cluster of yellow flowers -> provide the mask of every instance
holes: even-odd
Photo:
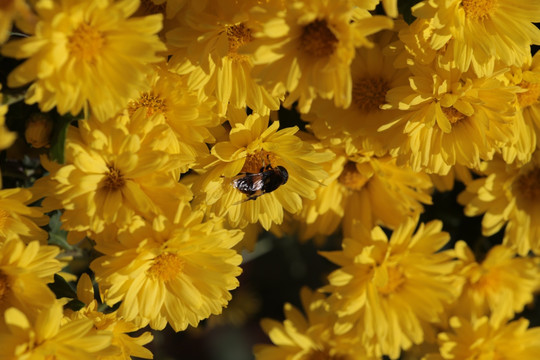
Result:
[[[320,243],[336,232],[342,235],[341,250],[319,252],[337,266],[323,288],[300,290],[304,313],[286,303],[284,323],[265,318],[261,325],[273,343],[254,347],[256,360],[383,359],[536,359],[540,358],[540,328],[529,328],[526,318],[516,318],[540,291],[540,83],[540,54],[531,56],[531,45],[540,43],[540,0],[429,0],[405,2],[410,24],[399,13],[395,0],[10,0],[0,3],[0,54],[15,61],[3,87],[5,104],[0,105],[0,151],[15,148],[17,134],[9,123],[9,111],[18,99],[41,112],[18,128],[19,140],[37,147],[52,146],[63,155],[52,159],[41,151],[41,166],[47,171],[30,186],[0,189],[0,359],[124,359],[153,357],[145,345],[152,341],[151,332],[127,335],[145,327],[181,331],[223,311],[239,284],[243,249],[252,250],[261,229]],[[456,181],[466,184],[458,199],[467,216],[482,216],[482,234],[489,237],[504,229],[503,240],[476,259],[471,242],[451,240],[440,221],[420,222],[425,205],[432,204],[432,193],[452,190]],[[77,248],[90,243],[97,255],[79,277],[64,271]],[[47,231],[50,214],[58,213],[68,239],[63,250],[55,245]],[[280,108],[295,108],[302,118],[302,127],[280,124]],[[61,279],[78,283],[72,296],[54,293],[50,284]],[[12,97],[9,89],[18,89],[24,96]]]

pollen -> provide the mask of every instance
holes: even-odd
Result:
[[[497,7],[497,0],[462,0],[461,5],[465,12],[466,18],[473,20],[482,21],[490,17],[495,11]]]
[[[518,93],[517,96],[519,104],[523,108],[524,108],[538,103],[540,96],[540,83],[530,83],[526,81],[522,81],[520,84],[521,88],[528,90],[522,93]]]
[[[248,154],[241,172],[257,173],[260,172],[261,168],[265,167],[269,165],[273,168],[277,166],[276,159],[275,155],[271,153],[264,150],[260,150],[252,154]]]
[[[120,189],[124,187],[125,183],[125,179],[123,175],[120,170],[117,169],[113,166],[109,166],[109,171],[106,175],[104,182],[103,188],[104,188],[109,191],[115,191]]]
[[[105,42],[103,35],[95,28],[83,22],[73,33],[68,39],[68,43],[67,47],[71,54],[73,56],[83,61],[93,63],[100,52]]]
[[[150,116],[156,113],[166,114],[167,110],[167,106],[165,100],[159,96],[152,93],[145,92],[141,95],[138,100],[130,102],[128,106],[128,113],[131,115],[140,108],[146,108],[146,115]]]
[[[442,111],[445,115],[446,117],[452,125],[457,123],[467,117],[463,114],[457,110],[453,107],[441,107]]]
[[[320,20],[316,20],[304,27],[303,32],[300,38],[300,50],[314,57],[325,57],[333,54],[337,46],[338,40],[334,34],[329,28],[326,20],[322,19]]]
[[[385,103],[386,94],[389,89],[389,85],[387,81],[380,77],[367,77],[356,80],[353,84],[352,95],[353,104],[364,113],[368,113],[379,110],[379,107]]]
[[[540,168],[534,168],[534,169],[521,175],[517,177],[513,184],[513,189],[518,192],[516,195],[518,199],[524,200],[528,202],[532,202],[536,204],[540,199]]]
[[[148,276],[155,279],[160,281],[167,282],[176,277],[181,273],[184,267],[184,262],[178,255],[171,253],[162,253],[154,259],[152,265],[147,271]]]
[[[345,166],[341,174],[338,179],[339,182],[346,187],[352,190],[356,190],[357,191],[362,189],[365,185],[369,179],[360,173],[357,169],[355,162],[349,161]]]
[[[387,271],[387,281],[383,283],[377,284],[378,292],[384,295],[388,295],[396,292],[401,286],[405,281],[405,277],[402,270],[399,265],[392,266],[385,265],[376,269],[376,273],[380,271]],[[376,276],[377,279],[377,273]]]
[[[10,290],[10,287],[9,278],[5,273],[0,270],[0,305],[1,307],[8,294]]]
[[[251,28],[250,30],[244,23],[240,23],[232,26],[228,26],[226,32],[228,40],[228,57],[234,60],[240,61],[247,59],[246,55],[238,55],[238,49],[242,46],[248,43],[252,40]]]

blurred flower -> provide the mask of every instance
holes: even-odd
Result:
[[[166,49],[155,34],[162,28],[162,15],[152,15],[142,18],[128,18],[139,6],[139,0],[125,0],[120,2],[87,0],[79,1],[62,0],[53,2],[44,0],[38,0],[34,6],[39,18],[35,34],[27,38],[9,41],[2,48],[2,55],[19,59],[29,58],[8,75],[8,86],[19,87],[32,82],[26,94],[26,102],[30,104],[38,103],[42,111],[47,112],[56,106],[60,114],[70,113],[76,115],[89,107],[96,118],[103,121],[113,115],[124,107],[129,99],[137,96],[140,90],[147,88],[146,74],[151,67],[147,65],[162,60],[156,53]]]
[[[53,124],[52,119],[42,114],[33,114],[28,120],[26,125],[25,136],[26,141],[34,148],[49,147],[51,132],[52,134]]]

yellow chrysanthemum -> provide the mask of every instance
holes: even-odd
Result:
[[[55,302],[38,314],[35,319],[26,315],[17,308],[11,307],[3,313],[4,323],[0,335],[0,359],[7,359],[30,360],[36,359],[76,360],[94,360],[99,359],[103,356],[117,353],[117,349],[111,346],[112,336],[110,332],[93,332],[93,322],[88,319],[83,319],[68,321],[63,317],[63,311],[61,302]]]
[[[256,360],[273,360],[280,359],[284,360],[301,359],[320,360],[324,359],[349,360],[374,360],[380,357],[367,355],[360,338],[345,334],[338,335],[334,333],[332,328],[336,319],[335,313],[328,310],[324,295],[302,288],[300,295],[306,316],[289,303],[285,304],[284,309],[286,319],[283,324],[271,319],[263,319],[261,323],[262,328],[275,345],[255,345],[254,352]]]
[[[120,349],[120,353],[116,355],[100,356],[99,360],[130,360],[132,356],[147,359],[153,359],[152,353],[142,345],[147,344],[152,341],[153,337],[149,332],[145,332],[137,337],[132,337],[126,334],[139,330],[139,327],[118,317],[117,311],[105,313],[98,310],[98,304],[94,297],[94,291],[92,282],[88,274],[83,273],[77,285],[77,298],[86,305],[76,312],[68,312],[67,314],[71,320],[82,319],[88,319],[92,320],[94,327],[93,332],[107,331],[113,334],[111,344]]]
[[[367,228],[371,228],[376,225],[382,225],[393,230],[406,220],[423,212],[423,204],[431,204],[431,198],[430,194],[432,186],[430,179],[426,174],[413,172],[409,167],[397,167],[395,159],[389,156],[377,157],[365,152],[350,156],[338,153],[336,159],[330,164],[328,170],[329,176],[322,186],[316,190],[317,198],[304,200],[302,210],[298,217],[302,220],[301,231],[301,238],[309,238],[318,234],[331,235],[341,224],[346,235],[351,234],[354,224],[359,221]]]
[[[255,82],[251,74],[253,63],[252,55],[239,53],[239,49],[244,45],[252,41],[252,30],[254,26],[248,14],[249,1],[235,2],[227,1],[213,1],[204,12],[192,9],[186,11],[177,23],[176,27],[167,33],[167,43],[171,49],[172,56],[170,62],[177,72],[188,77],[187,83],[190,89],[201,91],[208,95],[215,95],[218,101],[220,114],[224,116],[230,103],[233,108],[243,108],[248,107],[261,114],[268,114],[269,110],[278,110],[280,104],[278,96],[271,96],[265,88]]]
[[[455,303],[450,314],[476,319],[489,315],[492,323],[498,324],[513,318],[516,313],[523,311],[524,306],[532,302],[534,292],[540,289],[540,268],[534,258],[523,258],[515,256],[515,251],[503,245],[493,246],[481,263],[476,262],[474,255],[464,241],[458,241],[455,247],[456,257],[461,261],[459,272],[466,279],[461,297]]]
[[[154,66],[154,70],[149,77],[150,90],[142,93],[136,99],[131,101],[128,106],[128,112],[133,115],[138,109],[144,109],[148,117],[160,113],[164,118],[165,122],[172,130],[178,139],[180,152],[196,156],[208,153],[208,147],[204,144],[216,141],[208,129],[220,125],[221,120],[215,112],[216,101],[211,98],[200,99],[195,91],[187,90],[187,77],[178,75],[170,71],[167,65]]]
[[[456,163],[471,168],[479,167],[480,160],[492,158],[493,153],[520,140],[516,136],[514,116],[516,112],[515,100],[518,87],[508,87],[496,77],[482,78],[471,77],[450,66],[441,65],[437,60],[431,65],[427,66],[416,64],[411,67],[412,75],[409,85],[395,88],[388,91],[387,96],[388,105],[382,107],[387,108],[405,110],[392,122],[379,129],[383,131],[394,126],[402,127],[408,138],[398,149],[401,159],[409,162],[415,171],[424,171],[445,175]]]
[[[439,221],[433,221],[425,225],[421,225],[413,236],[417,221],[410,219],[394,231],[389,240],[381,228],[376,227],[370,232],[358,225],[351,237],[343,240],[343,251],[323,252],[324,256],[341,267],[328,276],[330,285],[323,287],[323,291],[332,293],[329,299],[330,309],[339,316],[334,328],[337,333],[357,332],[366,348],[378,355],[389,355],[393,360],[399,357],[401,349],[406,350],[414,344],[420,344],[424,339],[424,327],[440,321],[446,306],[456,299],[458,292],[454,287],[458,280],[453,274],[455,265],[447,251],[439,251],[449,239],[449,235],[441,230],[443,224]]]
[[[3,96],[1,92],[0,93],[0,150],[3,150],[9,147],[15,140],[17,136],[15,132],[9,131],[5,124],[5,116],[8,110],[8,106],[3,103]],[[0,85],[0,89],[1,91],[1,83]],[[0,183],[1,186],[1,180]]]
[[[8,86],[16,87],[32,83],[26,94],[26,103],[38,103],[42,111],[50,111],[55,105],[60,114],[70,113],[75,115],[90,107],[91,111],[99,120],[104,121],[124,107],[129,99],[137,96],[140,90],[147,88],[146,75],[150,68],[148,64],[164,60],[155,54],[166,49],[155,34],[162,28],[162,15],[153,15],[142,18],[129,18],[139,5],[139,0],[126,0],[120,1],[66,0],[54,1],[39,0],[35,6],[39,19],[33,35],[27,38],[11,41],[2,46],[2,55],[22,59],[29,58],[8,75]]]
[[[438,50],[445,47],[447,60],[454,62],[458,69],[465,73],[471,66],[478,76],[491,75],[495,59],[508,66],[512,65],[519,66],[521,61],[530,51],[530,44],[540,44],[540,31],[532,22],[540,22],[540,1],[536,0],[427,0],[413,6],[413,14],[420,18],[430,20],[433,31],[430,44],[432,48]]]
[[[242,239],[243,233],[238,230],[227,230],[222,228],[220,220],[210,220],[203,222],[203,213],[198,211],[191,212],[189,205],[181,205],[168,219],[161,215],[151,224],[146,223],[141,219],[135,219],[130,228],[118,234],[118,241],[99,242],[96,249],[104,254],[92,263],[91,267],[101,288],[105,302],[111,306],[122,301],[117,313],[127,321],[134,321],[141,327],[149,323],[152,328],[162,330],[168,322],[176,332],[183,330],[189,325],[196,327],[200,321],[213,314],[220,314],[231,298],[229,291],[238,286],[237,276],[241,273],[240,263],[242,259],[232,247]]]
[[[272,223],[281,223],[283,219],[283,209],[296,214],[302,207],[302,198],[314,198],[316,189],[327,175],[320,164],[333,158],[330,152],[316,151],[311,144],[302,140],[294,134],[298,132],[298,127],[279,129],[279,122],[274,122],[268,127],[268,117],[255,114],[244,117],[245,123],[239,122],[230,130],[229,141],[217,142],[211,150],[212,157],[208,161],[203,179],[194,186],[196,200],[203,201],[209,206],[208,211],[227,218],[232,227],[244,227],[249,223],[260,222],[265,229],[269,229]],[[272,192],[264,193],[252,200],[234,185],[234,180],[243,177],[245,173],[258,173],[267,166],[276,169],[279,165],[287,170],[287,181]],[[272,180],[282,183],[284,178],[278,176]]]
[[[352,1],[344,0],[319,0],[311,1],[296,0],[285,2],[285,10],[278,7],[255,7],[251,12],[258,26],[253,29],[252,34],[253,40],[241,49],[242,53],[253,54],[255,66],[253,75],[265,86],[272,89],[271,95],[280,96],[288,92],[284,105],[290,106],[297,101],[300,112],[305,113],[309,111],[312,101],[317,97],[334,100],[334,104],[339,107],[349,107],[352,97],[352,84],[350,65],[355,55],[355,48],[361,46],[371,46],[368,36],[378,31],[392,27],[392,20],[383,16],[373,16],[364,8],[355,7]]]
[[[33,241],[26,245],[20,240],[14,239],[0,243],[0,313],[3,314],[8,307],[15,307],[30,316],[35,315],[38,310],[50,307],[55,301],[55,296],[46,284],[53,282],[53,275],[61,270],[64,265],[56,257],[60,252],[58,247],[40,245],[37,241]]]
[[[484,214],[482,221],[482,231],[485,236],[490,236],[496,233],[506,224],[504,243],[517,249],[518,254],[525,255],[531,250],[540,255],[540,151],[536,151],[530,162],[522,166],[516,165],[507,165],[500,157],[496,157],[491,161],[484,163],[481,168],[484,176],[471,182],[463,193],[459,194],[458,201],[465,206],[465,215],[470,216],[476,216]]]
[[[48,236],[47,232],[39,227],[48,224],[48,217],[44,215],[40,208],[25,206],[30,203],[32,198],[32,194],[30,190],[22,188],[14,188],[0,190],[0,242],[12,239],[21,239],[27,242],[34,240],[38,240],[44,244]]]
[[[523,318],[505,324],[495,325],[486,317],[471,321],[459,317],[455,317],[450,320],[451,331],[439,334],[439,354],[429,354],[422,359],[427,360],[476,360],[483,359],[526,360],[537,360],[540,353],[540,327],[528,328],[529,321]]]
[[[105,225],[114,224],[120,228],[130,223],[134,214],[149,217],[155,216],[171,202],[190,201],[191,195],[190,190],[178,182],[178,169],[185,167],[191,160],[190,156],[171,153],[165,148],[175,139],[167,125],[157,123],[151,118],[146,118],[143,112],[139,111],[138,116],[131,119],[127,116],[121,115],[106,122],[99,122],[94,119],[79,122],[78,127],[69,127],[66,143],[66,160],[64,166],[53,163],[42,157],[43,166],[49,171],[49,175],[36,181],[34,189],[37,198],[45,196],[43,206],[47,209],[64,209],[62,217],[63,227],[67,230],[99,232],[103,231]]]
[[[386,93],[392,88],[408,84],[409,69],[398,69],[394,67],[395,56],[384,51],[385,47],[395,38],[395,32],[384,31],[371,38],[375,44],[373,48],[359,48],[351,65],[352,89],[352,98],[351,105],[345,109],[335,107],[331,101],[320,99],[314,100],[310,112],[301,117],[310,122],[310,128],[318,139],[338,138],[351,137],[355,146],[367,151],[375,151],[378,155],[382,155],[392,148],[397,147],[400,142],[404,140],[401,129],[394,127],[391,134],[387,132],[378,132],[378,128],[396,118],[400,111],[395,109],[389,110],[383,110],[379,107],[385,103]]]
[[[466,185],[470,183],[473,179],[471,171],[466,167],[462,165],[456,165],[445,175],[430,174],[431,180],[434,186],[439,192],[443,192],[450,191],[454,188],[455,182],[458,181]]]

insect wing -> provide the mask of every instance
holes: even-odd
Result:
[[[237,178],[232,181],[234,187],[241,192],[249,195],[254,193],[262,189],[264,185],[263,177],[258,172],[254,174],[247,174],[241,177]]]

